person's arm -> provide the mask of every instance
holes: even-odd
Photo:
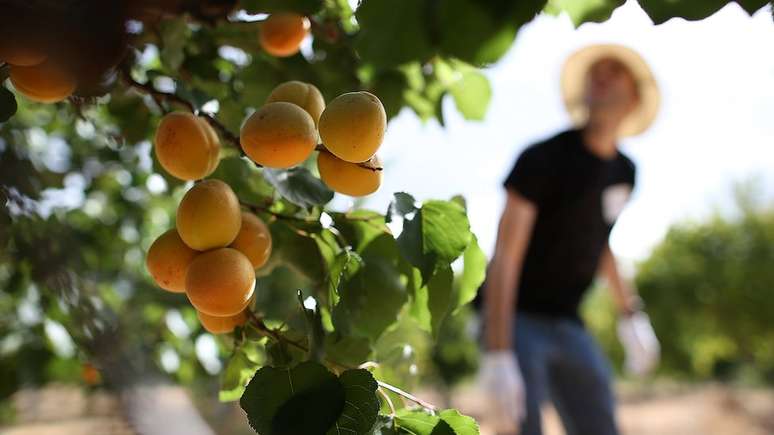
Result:
[[[511,330],[517,286],[523,260],[529,241],[538,211],[536,205],[512,189],[507,189],[507,199],[505,208],[500,219],[494,255],[489,267],[487,282],[485,289],[485,305],[484,309],[486,334],[485,339],[487,350],[491,351],[506,350],[510,349],[512,344]]]
[[[615,257],[608,244],[606,244],[601,255],[599,265],[599,272],[607,281],[608,287],[611,292],[618,314],[624,316],[630,316],[641,309],[642,302],[634,288],[622,278],[619,272]]]

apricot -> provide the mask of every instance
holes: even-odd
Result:
[[[154,148],[158,160],[162,167],[174,177],[184,180],[197,180],[205,177],[213,172],[217,164],[220,147],[219,140],[207,122],[188,112],[173,112],[164,116],[160,122],[155,135]]]
[[[274,168],[286,168],[294,166],[306,160],[315,148],[317,141],[317,134],[313,119],[305,110],[294,104],[286,102],[273,102],[265,105],[255,112],[245,122],[240,133],[240,142],[246,154],[255,162],[261,165]]]
[[[371,93],[363,91],[342,94],[330,102],[321,115],[319,123],[320,136],[326,148],[337,157],[343,160],[355,163],[367,161],[374,155],[382,143],[386,126],[386,113],[380,100]]]
[[[301,43],[310,31],[310,21],[305,17],[295,13],[283,12],[270,15],[261,25],[259,37],[259,41],[262,47],[268,54],[278,57],[287,57],[296,54],[299,50]]]
[[[224,182],[214,179],[208,179],[196,184],[185,194],[178,207],[176,217],[176,225],[181,238],[187,245],[193,249],[201,251],[228,246],[236,237],[241,227],[241,216],[238,198],[230,187]]]
[[[252,265],[245,255],[232,248],[219,248],[201,254],[194,259],[189,266],[186,276],[186,293],[191,303],[198,311],[212,316],[223,317],[236,315],[246,308],[249,303],[255,287],[255,273]]]
[[[245,255],[256,269],[261,267],[266,263],[270,256],[272,248],[272,240],[270,232],[265,223],[257,216],[251,213],[242,211],[242,221],[240,230],[236,239],[228,246],[239,251]]]
[[[6,35],[0,35],[3,38],[0,41],[0,60],[14,66],[34,66],[40,64],[46,60],[47,56],[43,50],[31,44],[18,44],[18,40],[12,42],[12,38]]]
[[[340,159],[328,152],[322,152],[317,155],[317,164],[320,177],[325,184],[333,190],[337,192],[352,196],[364,196],[375,192],[380,186],[382,178],[382,171],[367,169],[355,163],[348,162]],[[376,167],[380,167],[380,162],[377,156],[374,156],[370,162]]]
[[[320,116],[325,107],[325,102],[321,93],[317,87],[311,84],[299,81],[289,81],[281,84],[274,88],[268,97],[266,101],[268,103],[281,101],[295,104],[303,109],[310,114],[316,125],[319,121]]]
[[[181,293],[185,291],[185,277],[188,266],[199,253],[199,252],[192,249],[183,242],[176,229],[171,229],[160,236],[153,242],[148,251],[146,258],[146,267],[154,280],[158,286],[170,292]]]
[[[76,88],[76,80],[67,70],[51,62],[44,62],[40,64],[31,66],[21,66],[11,65],[9,75],[12,83],[17,91],[33,101],[44,103],[52,103],[64,100],[72,94]]]
[[[204,329],[213,334],[219,334],[228,333],[234,330],[236,326],[243,326],[247,321],[247,316],[244,311],[244,310],[233,316],[219,317],[206,314],[200,311],[197,311],[197,315]]]

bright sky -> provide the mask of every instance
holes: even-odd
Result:
[[[730,209],[733,182],[759,177],[768,199],[774,198],[774,121],[774,57],[770,52],[774,38],[774,23],[768,7],[750,18],[734,3],[702,22],[689,22],[677,18],[656,28],[635,2],[631,0],[603,24],[586,24],[575,30],[568,16],[541,16],[523,28],[510,52],[497,64],[486,71],[495,92],[485,122],[465,122],[449,100],[444,106],[447,125],[444,129],[435,121],[423,124],[407,109],[391,122],[381,153],[386,169],[383,187],[367,201],[367,206],[385,211],[393,191],[408,191],[419,199],[448,198],[461,192],[467,199],[472,226],[484,250],[491,255],[504,195],[500,184],[523,147],[569,126],[559,95],[559,74],[563,60],[576,49],[593,42],[618,42],[638,50],[651,65],[662,90],[663,107],[655,125],[644,135],[623,141],[623,149],[638,165],[637,184],[631,203],[621,216],[611,238],[612,249],[624,260],[635,261],[646,256],[673,222],[701,218],[717,210]]]

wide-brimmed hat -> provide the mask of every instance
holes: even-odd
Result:
[[[627,47],[616,44],[598,44],[585,47],[568,57],[564,65],[561,77],[561,91],[566,108],[575,125],[581,125],[587,121],[588,115],[588,109],[585,100],[585,87],[587,74],[591,66],[600,59],[611,58],[619,61],[630,70],[634,77],[638,86],[640,95],[640,104],[622,122],[619,132],[619,136],[633,136],[641,133],[649,127],[656,117],[660,104],[660,93],[655,79],[647,63],[638,53]]]

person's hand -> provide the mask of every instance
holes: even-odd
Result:
[[[625,369],[630,373],[637,376],[642,376],[648,374],[657,366],[660,356],[660,345],[651,325],[648,315],[641,311],[637,311],[630,315],[622,317],[618,320],[617,330],[619,339],[625,351]]]
[[[491,418],[497,432],[514,432],[520,423],[526,415],[525,394],[524,384],[514,351],[509,350],[487,352],[483,357],[479,377],[479,384],[489,395]]]

